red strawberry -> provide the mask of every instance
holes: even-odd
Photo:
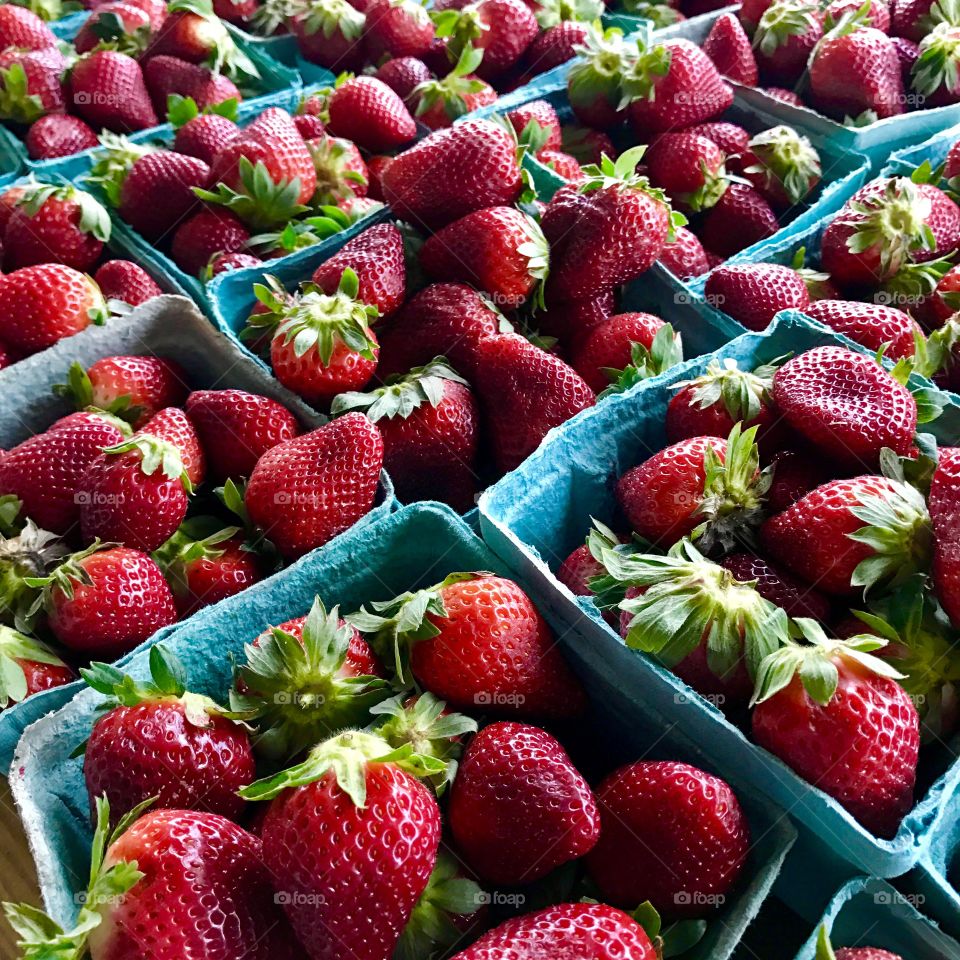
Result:
[[[264,261],[252,254],[239,252],[221,252],[214,255],[208,265],[209,274],[211,278],[224,272],[251,267],[260,266]],[[202,275],[206,280],[206,270]]]
[[[548,100],[534,100],[520,106],[508,113],[507,117],[519,138],[536,136],[537,141],[543,140],[542,149],[560,150],[562,146],[560,121],[554,108]]]
[[[251,474],[245,493],[245,503],[250,517],[275,544],[284,557],[293,559],[327,542],[351,526],[373,508],[383,457],[383,441],[376,427],[360,414],[347,414],[333,422],[301,436],[278,444],[262,456]]]
[[[449,824],[458,849],[481,878],[494,884],[511,886],[537,881],[555,868],[585,855],[596,844],[600,831],[599,817],[591,790],[558,741],[538,727],[500,721],[487,726],[471,740],[458,769],[450,797]]]
[[[885,355],[896,360],[914,355],[916,348],[915,337],[922,336],[920,328],[909,314],[890,306],[842,300],[821,300],[804,308],[807,315],[875,352],[886,345]]]
[[[702,49],[713,62],[721,74],[730,79],[748,86],[756,86],[758,81],[758,72],[757,63],[750,45],[750,40],[735,14],[729,13],[721,16],[715,21],[702,45]]]
[[[5,267],[15,270],[24,267],[55,262],[82,272],[87,271],[99,257],[111,234],[111,223],[106,210],[93,196],[72,186],[34,183],[27,186],[19,197],[8,221],[4,235]]]
[[[521,175],[516,156],[516,144],[508,132],[501,127],[487,120],[466,120],[449,128],[433,133],[394,159],[383,173],[383,185],[385,198],[397,216],[436,228],[483,207],[513,204],[521,191]]]
[[[817,943],[817,960],[903,960],[900,956],[880,948],[870,947],[841,948],[834,950],[831,944],[826,925],[820,927]]]
[[[0,325],[6,343],[24,353],[32,353],[52,345],[61,339],[76,334],[90,325],[103,323],[108,312],[99,289],[90,278],[67,266],[47,263],[17,270],[0,279]]]
[[[677,226],[675,230],[673,239],[666,242],[657,261],[679,279],[686,280],[709,272],[710,267],[702,245],[696,235],[686,228]]]
[[[623,79],[636,57],[635,51],[624,39],[620,31],[610,30],[603,32],[589,28],[582,47],[575,46],[573,51],[579,55],[567,74],[567,92],[569,103],[578,121],[588,127],[604,130],[616,127],[625,118]]]
[[[827,624],[831,618],[831,603],[825,596],[759,556],[748,553],[730,554],[721,561],[721,565],[732,573],[737,580],[744,583],[754,583],[757,591],[761,596],[783,609],[789,617],[810,617]]]
[[[73,682],[76,678],[72,669],[47,647],[38,641],[7,626],[0,625],[0,660],[3,666],[3,679],[0,683],[0,711],[21,702],[34,694]]]
[[[49,628],[63,645],[88,657],[101,657],[112,661],[133,649],[163,627],[176,622],[178,618],[172,594],[157,564],[145,553],[124,547],[104,547],[95,545],[67,559],[45,579],[44,600]]]
[[[822,172],[820,158],[816,150],[808,139],[789,126],[778,125],[756,135],[750,140],[746,154],[739,162],[739,171],[749,179],[775,209],[785,211],[805,201],[820,181]]]
[[[152,797],[163,807],[187,810],[201,810],[238,820],[246,807],[236,791],[255,780],[255,764],[249,735],[245,727],[232,721],[224,709],[207,698],[187,691],[184,665],[160,644],[150,651],[151,681],[140,682],[105,664],[95,663],[81,673],[88,684],[106,697],[107,711],[95,721],[84,754],[84,773],[91,809],[95,813],[97,797],[107,796],[112,814],[116,821]]]
[[[363,196],[367,193],[369,172],[358,148],[350,141],[325,135],[307,143],[314,166],[317,184],[314,202],[337,203],[346,198]]]
[[[665,919],[699,917],[717,910],[742,873],[750,846],[750,826],[735,794],[725,781],[687,764],[676,762],[635,762],[613,772],[599,786],[596,794],[601,820],[600,840],[587,858],[589,872],[605,900],[624,905],[649,901]]]
[[[893,0],[891,12],[891,33],[898,36],[908,38],[916,43],[920,42],[929,31],[933,17],[931,17],[931,9],[934,5],[933,0]]]
[[[384,83],[372,77],[355,77],[337,87],[330,99],[328,129],[336,136],[352,140],[362,148],[375,152],[391,150],[413,139],[416,134],[416,124],[400,97]],[[389,7],[392,0],[384,0]]]
[[[33,123],[26,135],[25,142],[29,156],[34,160],[45,160],[69,156],[99,146],[99,140],[95,132],[80,118],[61,114],[52,114],[40,118]]]
[[[890,33],[891,23],[891,11],[885,0],[871,0],[870,8],[866,13],[866,23],[884,33]],[[855,13],[862,5],[853,0],[831,0],[827,6],[827,13],[833,23],[838,23],[843,15]]]
[[[704,136],[713,141],[727,157],[745,153],[749,148],[750,135],[744,128],[734,123],[723,121],[711,121],[688,128],[689,132]]]
[[[557,175],[568,181],[578,183],[582,181],[584,176],[581,165],[574,157],[561,151],[544,149],[538,154],[537,159],[542,163],[553,170]]]
[[[159,55],[166,55],[197,64],[206,63],[235,72],[244,72],[256,75],[256,69],[237,48],[227,28],[208,6],[191,0],[179,0],[172,5],[168,5],[168,13],[161,30],[157,31],[146,53],[147,60],[154,60]]]
[[[810,56],[824,32],[824,14],[818,6],[805,0],[774,0],[763,13],[754,34],[753,43],[759,68],[767,81],[790,88],[799,80],[805,69]]]
[[[369,59],[376,62],[386,59],[406,57],[420,57],[428,51],[435,36],[435,28],[426,9],[414,0],[369,0],[364,11],[366,17],[363,38]]]
[[[762,528],[763,543],[768,553],[791,571],[827,593],[851,596],[864,588],[895,577],[902,580],[911,572],[922,569],[929,560],[930,534],[930,517],[921,495],[909,485],[882,477],[862,476],[827,482],[804,496],[782,513],[770,518]]]
[[[457,709],[471,710],[486,706],[499,714],[517,717],[567,718],[582,714],[586,704],[584,691],[558,651],[552,631],[524,591],[515,582],[498,576],[454,573],[433,588],[400,596],[390,605],[378,605],[377,616],[363,609],[349,619],[362,631],[374,634],[373,646],[398,663],[401,674],[411,673],[419,685]]]
[[[200,110],[231,101],[242,101],[243,97],[236,85],[230,78],[207,67],[169,56],[152,56],[144,68],[145,81],[157,116],[166,117],[171,97],[178,96],[192,99]]]
[[[326,123],[320,116],[307,114],[298,114],[293,116],[294,123],[302,137],[309,146],[310,141],[323,137],[326,133]]]
[[[774,469],[774,478],[767,496],[767,506],[771,512],[778,513],[787,509],[809,492],[829,479],[821,463],[815,462],[808,450],[785,449],[775,453],[771,459]]]
[[[254,14],[262,7],[258,0],[213,0],[213,11],[216,16],[225,21],[241,26],[248,25],[252,21]]]
[[[111,260],[102,264],[93,276],[100,289],[104,299],[120,301],[131,306],[138,306],[155,297],[163,295],[163,291],[145,269],[137,264],[124,260]]]
[[[183,271],[193,276],[199,275],[215,255],[222,253],[235,253],[245,250],[250,240],[250,233],[237,216],[225,209],[213,207],[202,210],[180,224],[173,236],[170,251],[171,258]]]
[[[603,904],[578,903],[556,905],[506,921],[487,933],[466,950],[456,954],[452,960],[503,960],[509,956],[520,960],[534,960],[539,957],[559,957],[568,952],[573,956],[589,955],[599,960],[617,960],[621,957],[633,960],[654,960],[657,954],[643,928],[625,913]]]
[[[934,558],[933,575],[937,596],[954,625],[960,622],[960,605],[958,601],[957,583],[960,576],[960,559],[958,555],[956,533],[958,518],[958,491],[960,487],[960,448],[946,448],[940,450],[938,464],[933,477],[929,499],[929,507],[934,533]]]
[[[200,485],[205,478],[206,470],[204,455],[195,430],[183,410],[175,407],[168,407],[155,414],[139,429],[137,436],[143,435],[156,438],[170,444],[179,454],[187,480],[195,487]]]
[[[775,234],[779,228],[775,212],[757,190],[740,183],[731,183],[716,204],[706,213],[701,225],[700,237],[705,248],[724,257],[732,256],[749,246]]]
[[[23,6],[12,4],[0,8],[0,50],[14,47],[23,50],[30,51],[56,47],[57,39],[47,24],[35,12]]]
[[[924,304],[924,319],[929,321],[930,325],[939,327],[946,323],[956,312],[957,302],[957,295],[960,291],[960,267],[953,266],[938,281],[933,292]]]
[[[501,334],[481,341],[476,351],[478,367],[475,376],[475,383],[485,414],[497,469],[505,473],[519,466],[540,444],[549,431],[595,403],[594,393],[573,369],[558,358],[547,353],[517,334]]]
[[[590,331],[604,322],[614,314],[616,308],[613,290],[607,287],[595,296],[581,300],[573,300],[551,305],[547,311],[537,316],[541,331],[547,335],[557,337],[563,345],[577,346]]]
[[[284,891],[283,906],[299,940],[312,960],[336,960],[346,949],[374,960],[389,960],[420,895],[426,887],[436,859],[441,830],[440,813],[431,791],[406,769],[423,775],[425,762],[432,773],[446,765],[415,754],[411,759],[390,759],[393,747],[376,735],[349,730],[315,748],[302,765],[244,790],[248,798],[273,799],[262,826],[265,860],[277,890]],[[396,858],[398,822],[403,824],[405,856]],[[344,846],[341,831],[362,839],[358,846]]]
[[[200,439],[212,479],[219,484],[231,478],[248,477],[262,455],[278,444],[297,436],[299,429],[296,418],[278,402],[267,397],[234,389],[193,391],[186,400],[186,412]]]
[[[99,5],[81,27],[72,44],[78,54],[88,53],[103,42],[114,43],[126,47],[128,43],[133,47],[142,49],[143,41],[149,38],[151,30],[150,18],[144,9],[124,2],[110,2]]]
[[[199,114],[178,127],[173,146],[175,152],[197,158],[209,165],[221,149],[233,141],[239,135],[239,128],[232,119],[214,113],[209,114]]]
[[[498,95],[492,86],[477,77],[474,73],[482,57],[482,52],[468,46],[463,52],[456,65],[442,79],[425,81],[415,88],[411,98],[416,102],[416,115],[419,122],[434,130],[450,126],[455,121],[465,114],[496,101]]]
[[[67,66],[62,55],[56,48],[24,52],[14,48],[9,48],[0,53],[0,117],[17,123],[30,124],[45,114],[63,112],[65,105],[64,93],[61,84],[61,76]]]
[[[911,454],[917,422],[917,405],[909,390],[898,382],[873,359],[840,347],[817,347],[788,361],[775,375],[773,397],[788,425],[822,452],[830,455],[839,463],[855,469],[861,463],[876,465],[882,448],[887,447],[904,456]]]
[[[530,44],[539,32],[539,26],[533,13],[523,0],[477,0],[458,12],[446,11],[437,17],[441,33],[450,36],[449,50],[451,57],[458,59],[468,43],[483,53],[483,59],[476,71],[486,81],[498,80],[519,63]]]
[[[157,125],[159,121],[151,103],[141,67],[133,58],[112,50],[93,51],[77,62],[70,73],[68,98],[76,113],[96,129],[102,128],[119,133],[136,131]]]
[[[900,676],[887,662],[868,654],[883,647],[885,641],[863,636],[846,641],[829,640],[815,621],[797,620],[810,646],[788,644],[765,660],[758,682],[752,724],[754,738],[806,780],[840,802],[867,830],[885,839],[895,836],[904,815],[912,808],[919,743],[919,721],[916,709],[904,689],[893,678]]]
[[[541,32],[527,48],[524,59],[530,72],[536,74],[550,70],[567,62],[577,56],[577,48],[586,43],[589,33],[588,24],[567,20],[563,21]]]
[[[606,571],[601,562],[594,557],[590,549],[590,543],[582,543],[566,558],[557,570],[557,579],[573,593],[578,596],[592,596],[593,592],[588,583],[592,578],[605,575]],[[614,533],[607,528],[602,528],[601,532],[607,535],[609,542],[614,543],[620,542]],[[600,528],[599,521],[594,521],[595,525]]]
[[[402,56],[388,60],[375,72],[374,77],[385,84],[396,93],[406,103],[410,104],[415,89],[421,84],[433,79],[431,72],[423,61],[413,56]]]
[[[761,91],[774,99],[792,106],[802,108],[806,105],[800,96],[793,91],[779,87],[762,87]]]
[[[367,57],[362,39],[366,17],[346,0],[314,0],[304,5],[303,11],[295,14],[289,24],[304,58],[336,72],[361,70],[365,66]]]
[[[676,133],[666,133],[658,137],[646,155],[647,170],[652,183],[666,191],[671,200],[683,209],[698,212],[714,206],[728,186],[725,176],[724,155],[714,141],[697,134],[683,131]]]
[[[731,316],[750,330],[764,330],[779,311],[786,309],[808,310],[810,300],[806,284],[796,270],[779,264],[767,263],[716,267],[707,280],[703,291],[708,303]]]

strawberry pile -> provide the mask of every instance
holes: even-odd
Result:
[[[557,650],[556,637],[521,586],[491,573],[450,573],[442,582],[360,608],[346,617],[317,598],[308,613],[249,637],[224,706],[190,688],[186,668],[161,642],[150,650],[150,679],[138,680],[100,662],[83,671],[84,680],[104,697],[83,749],[83,772],[96,829],[91,889],[73,931],[38,923],[33,908],[5,905],[25,949],[39,951],[52,941],[98,960],[132,960],[148,955],[202,956],[208,960],[364,957],[368,960],[455,955],[456,960],[531,960],[548,956],[610,960],[655,960],[673,942],[693,943],[746,879],[752,827],[728,783],[683,761],[643,759],[614,768],[598,762],[595,737],[578,742],[573,721],[582,721],[587,705],[585,693]],[[591,766],[590,782],[566,748],[577,749]],[[571,731],[565,743],[541,724]]]
[[[925,393],[916,399],[875,357],[826,345],[748,372],[730,360],[677,387],[664,419],[668,446],[618,477],[616,531],[599,524],[560,568],[557,576],[574,594],[594,596],[631,648],[644,651],[751,731],[755,741],[835,799],[874,835],[891,838],[913,803],[921,734],[932,740],[958,729],[954,690],[960,674],[956,501],[960,453],[917,433],[917,425],[935,414]]]
[[[55,665],[58,684],[72,676],[62,662],[83,663],[94,657],[117,659],[162,629],[265,578],[279,565],[322,545],[357,521],[373,507],[383,456],[383,442],[376,427],[360,415],[346,416],[332,424],[303,434],[294,416],[276,400],[234,389],[190,391],[176,362],[151,356],[108,356],[85,370],[76,363],[58,393],[76,400],[78,410],[0,455],[0,570],[0,631],[21,671],[4,670],[3,706],[52,685],[45,663]]]
[[[171,104],[187,98],[199,109],[244,99],[240,88],[255,85],[260,73],[204,0],[110,0],[97,5],[70,45],[64,50],[48,26],[30,10],[8,4],[0,8],[0,119],[13,125],[22,136],[31,159],[40,160],[65,157],[97,146],[100,132],[132,133],[164,123]]]

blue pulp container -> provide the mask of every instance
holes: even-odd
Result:
[[[626,648],[617,632],[608,626],[591,600],[574,596],[552,572],[585,537],[592,517],[611,522],[615,511],[614,484],[617,476],[667,446],[664,431],[665,410],[677,383],[703,373],[710,361],[734,357],[746,370],[788,353],[844,342],[799,314],[784,312],[766,333],[744,335],[713,354],[689,362],[581,414],[554,432],[527,462],[480,497],[481,531],[492,548],[529,583],[539,605],[578,626],[564,638],[566,651],[582,673],[601,678],[626,711],[676,724],[701,745],[726,778],[743,789],[761,789],[831,850],[838,861],[879,876],[900,876],[917,863],[960,780],[960,765],[943,756],[935,763],[938,778],[916,804],[893,840],[876,839],[836,802],[803,780],[784,764],[754,744],[715,707],[650,658]],[[929,426],[943,441],[960,437],[960,404],[949,403],[940,419]]]
[[[945,129],[941,129],[933,136],[921,143],[915,143],[895,152],[889,157],[889,161],[882,171],[884,175],[909,175],[926,160],[935,168],[944,162],[950,149],[956,141],[960,139],[960,122]]]
[[[273,397],[295,413],[306,430],[321,425],[325,420],[240,353],[230,341],[216,332],[187,299],[167,296],[146,303],[127,316],[116,318],[101,327],[92,327],[0,372],[0,393],[5,399],[0,411],[0,448],[7,449],[41,430],[73,410],[68,400],[53,395],[52,385],[65,381],[70,364],[76,361],[87,367],[98,359],[112,355],[151,354],[173,359],[185,369],[192,387],[236,388]],[[84,684],[76,683],[40,693],[0,713],[0,771],[8,768],[16,744],[24,729],[33,721],[68,702]],[[369,519],[392,510],[393,491],[385,474],[377,504]],[[160,631],[152,640],[193,620]],[[275,577],[266,582],[269,591]]]
[[[10,130],[0,126],[0,188],[14,182],[23,170],[23,147]]]
[[[168,632],[163,642],[186,661],[192,688],[223,699],[231,681],[231,655],[242,657],[242,646],[266,626],[307,612],[316,594],[330,607],[339,603],[344,613],[372,600],[388,599],[401,592],[439,582],[449,571],[484,570],[507,574],[503,564],[450,509],[439,504],[426,503],[408,507],[351,532],[308,556],[272,580],[197,615],[191,621]],[[87,736],[100,695],[87,689],[60,711],[34,725],[22,739],[10,779],[35,855],[45,902],[58,921],[70,921],[77,910],[76,894],[84,887],[91,833],[81,760],[68,757],[75,744]],[[727,960],[763,901],[795,836],[787,821],[766,802],[746,792],[740,797],[751,821],[754,840],[746,876],[696,949],[687,956],[692,960]],[[596,720],[620,762],[648,755],[655,743],[656,755],[705,763],[691,742],[657,730],[643,729],[603,709]],[[143,676],[147,666],[147,652],[140,651],[125,662],[131,674]],[[554,630],[566,630],[564,621],[553,621]],[[597,699],[602,691],[589,690]]]

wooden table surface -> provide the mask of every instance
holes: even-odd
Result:
[[[37,887],[34,866],[6,779],[0,777],[0,901],[27,902],[39,905],[40,897]],[[16,937],[4,918],[0,917],[0,960],[16,960],[18,953],[15,945]]]

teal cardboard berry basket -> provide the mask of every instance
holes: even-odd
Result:
[[[216,389],[237,388],[275,398],[295,414],[305,430],[320,426],[325,420],[239,352],[229,340],[217,333],[186,298],[165,296],[146,303],[127,316],[114,318],[102,327],[92,327],[0,372],[0,391],[6,400],[0,409],[0,448],[8,449],[72,411],[69,401],[53,394],[53,384],[64,382],[71,363],[78,362],[86,368],[99,358],[115,355],[155,355],[174,360],[186,371],[191,387]],[[37,694],[0,713],[0,772],[8,768],[16,744],[24,729],[31,723],[70,700],[84,685],[76,683]],[[384,473],[377,503],[368,520],[393,509],[392,487]],[[193,621],[188,620],[159,632],[154,639]],[[265,581],[269,591],[275,578]]]
[[[428,503],[411,506],[351,532],[299,561],[281,575],[194,617],[190,623],[168,632],[163,642],[185,661],[192,687],[222,700],[231,682],[231,654],[242,657],[242,647],[264,627],[307,612],[316,595],[330,608],[337,603],[345,613],[371,601],[389,599],[399,593],[439,582],[447,573],[464,570],[486,570],[506,575],[506,568],[462,520],[443,505]],[[58,921],[72,921],[77,909],[77,896],[85,887],[91,834],[81,760],[69,758],[74,746],[87,736],[101,695],[86,689],[66,707],[29,728],[18,748],[11,781],[36,860],[45,903]],[[763,902],[795,835],[787,820],[768,803],[748,792],[740,796],[750,821],[754,841],[745,874],[697,947],[685,956],[692,960],[727,960]],[[595,718],[603,739],[592,749],[610,756],[613,765],[643,757],[669,757],[704,764],[696,747],[682,737],[629,723],[605,709],[601,690],[587,688],[601,712]],[[138,677],[146,670],[147,653],[141,650],[126,661],[126,668]],[[563,621],[553,621],[555,630],[567,629]]]
[[[10,130],[0,126],[0,187],[4,187],[16,180],[23,170],[23,153],[22,146]]]
[[[926,162],[934,169],[944,162],[951,147],[960,137],[960,122],[956,122],[952,127],[940,128],[938,132],[928,139],[903,148],[891,154],[888,162],[882,170],[882,175],[890,176],[903,175],[910,176],[917,167]]]
[[[577,598],[559,582],[554,572],[573,549],[583,542],[593,518],[615,523],[615,478],[666,446],[665,411],[678,383],[703,373],[711,360],[735,359],[744,370],[821,345],[844,342],[796,312],[784,312],[766,333],[744,335],[711,355],[692,360],[578,415],[553,433],[525,463],[480,497],[481,531],[488,544],[531,586],[533,599],[557,617],[577,626],[563,638],[566,652],[582,674],[601,678],[624,712],[679,726],[715,763],[720,773],[742,789],[762,790],[824,847],[835,870],[866,872],[879,876],[896,877],[912,869],[928,846],[960,781],[960,765],[951,749],[931,750],[923,759],[916,803],[893,839],[881,839],[868,832],[834,800],[805,781],[774,756],[754,744],[720,710],[646,655],[628,649],[589,598]],[[960,437],[960,405],[943,396],[946,406],[940,418],[929,427],[943,442]]]
[[[901,885],[911,893],[913,901],[922,907],[923,911],[939,923],[944,931],[955,937],[960,937],[960,891],[957,887],[957,881],[960,874],[960,804],[955,798],[947,815],[943,818],[929,847],[924,853],[916,867]]]

